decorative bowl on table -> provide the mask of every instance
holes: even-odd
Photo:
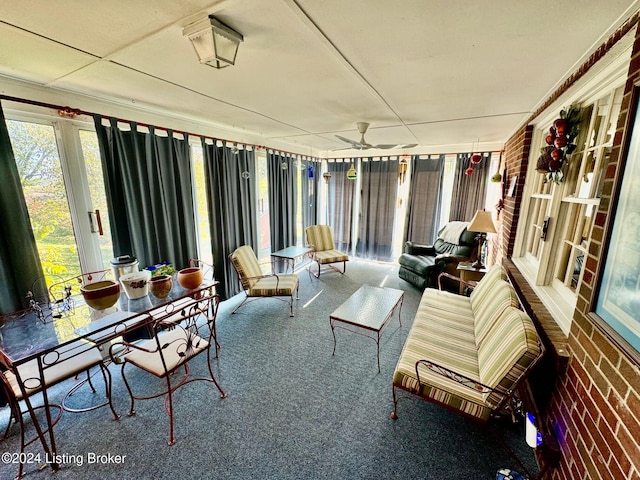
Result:
[[[118,300],[120,293],[120,284],[110,280],[104,280],[82,285],[80,288],[86,304],[90,307],[96,310],[103,310],[112,307]]]
[[[154,296],[161,299],[166,298],[169,294],[172,288],[172,279],[171,275],[164,275],[160,275],[152,276],[149,282],[149,289]]]
[[[148,295],[149,287],[149,281],[151,277],[150,271],[142,271],[129,273],[120,276],[119,280],[128,298],[133,299],[141,298]]]
[[[198,267],[189,267],[179,271],[177,277],[178,282],[183,288],[188,290],[197,288],[202,282],[204,277],[202,269]]]

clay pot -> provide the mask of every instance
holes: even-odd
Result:
[[[203,272],[200,268],[196,267],[189,267],[179,271],[177,277],[178,282],[183,288],[188,290],[197,288],[201,284],[203,280]]]
[[[96,310],[103,310],[112,307],[118,300],[120,293],[120,285],[117,283],[110,280],[104,280],[80,286],[81,291],[87,305]]]
[[[149,279],[149,289],[152,294],[156,297],[161,299],[166,298],[169,294],[172,288],[172,277],[169,275],[158,275]]]

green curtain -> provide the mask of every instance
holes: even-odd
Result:
[[[27,292],[33,289],[40,291],[46,291],[43,273],[26,203],[2,108],[0,104],[0,176],[2,183],[0,190],[0,216],[1,220],[0,235],[0,300],[0,314],[6,314],[25,309],[30,305],[26,297]],[[34,282],[40,283],[34,287]]]
[[[258,256],[257,211],[257,191],[255,157],[255,152],[241,149],[235,153],[223,142],[223,146],[217,146],[217,140],[209,145],[203,136],[201,140],[204,158],[204,165],[213,259],[215,266],[216,278],[221,284],[216,290],[223,300],[231,297],[241,291],[235,270],[227,256],[240,246],[250,245]]]
[[[153,127],[149,127],[149,133],[138,132],[136,123],[130,122],[130,131],[119,130],[117,119],[111,118],[109,126],[102,126],[102,116],[95,115],[94,120],[99,143],[105,182],[105,187],[115,256],[130,254],[139,260],[141,268],[168,260],[178,269],[186,267],[189,259],[197,257],[197,247],[190,154],[188,140],[175,138],[171,129],[166,137],[156,135]]]
[[[271,251],[274,252],[290,246],[296,246],[296,225],[297,213],[296,203],[298,192],[296,177],[300,169],[295,166],[295,159],[289,155],[283,155],[276,152],[267,154],[267,169],[269,192],[270,229]]]

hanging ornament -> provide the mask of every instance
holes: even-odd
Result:
[[[401,184],[404,183],[408,166],[406,157],[403,156],[399,163],[398,170],[398,176]]]
[[[474,170],[472,167],[470,167],[466,169],[465,174],[465,175],[469,175],[473,174]]]
[[[282,161],[280,165],[282,170],[286,170],[288,169],[288,165],[286,161]]]
[[[331,178],[332,174],[329,172],[325,172],[323,173],[323,177],[324,179],[326,184],[328,184]]]
[[[472,154],[470,158],[470,162],[475,165],[475,164],[479,164],[482,159],[482,156],[479,154]]]
[[[313,165],[309,164],[307,168],[307,174],[309,179],[313,179],[314,177],[314,169]]]
[[[354,167],[354,164],[352,163],[346,174],[347,179],[351,180],[355,180],[357,177],[357,173]]]

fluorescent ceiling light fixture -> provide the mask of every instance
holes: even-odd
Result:
[[[243,41],[243,36],[218,20],[211,16],[193,23],[184,28],[182,32],[184,36],[188,37],[192,44],[200,62],[218,69],[226,67],[235,64],[236,57],[239,43]]]

